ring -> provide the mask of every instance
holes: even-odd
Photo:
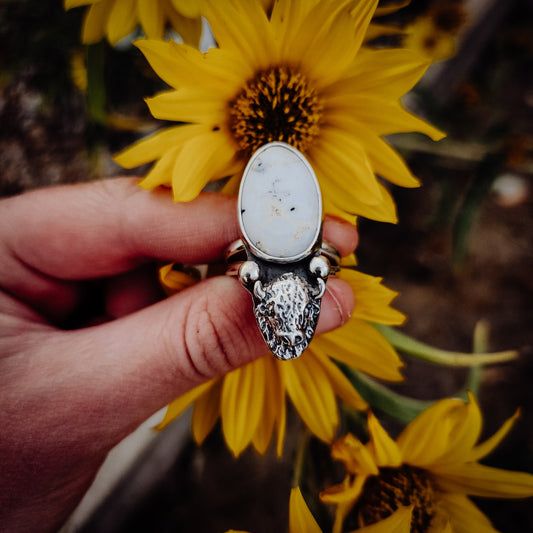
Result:
[[[263,337],[271,351],[278,359],[289,360],[300,356],[313,338],[319,317],[321,300],[325,292],[327,277],[339,270],[340,256],[333,246],[322,241],[322,202],[320,188],[312,167],[298,150],[283,142],[273,142],[263,146],[253,154],[245,169],[240,187],[238,201],[238,217],[242,238],[231,244],[226,251],[227,274],[238,277],[242,285],[252,294],[255,318]]]

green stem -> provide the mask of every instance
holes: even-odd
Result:
[[[485,352],[488,346],[489,332],[489,326],[488,322],[484,320],[479,320],[475,327],[473,338],[473,352],[476,353]],[[467,391],[468,389],[477,397],[479,393],[482,373],[482,366],[480,365],[471,366],[466,384]]]
[[[397,349],[419,359],[443,366],[460,367],[469,367],[487,364],[492,364],[506,362],[516,359],[519,356],[517,350],[511,350],[489,353],[466,353],[442,350],[419,341],[391,327],[378,324],[374,324],[377,330],[381,332],[388,341]]]

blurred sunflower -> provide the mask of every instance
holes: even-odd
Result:
[[[293,488],[290,493],[289,510],[289,533],[322,533],[322,530],[316,521],[308,507],[303,497],[299,488]],[[377,524],[362,528],[357,530],[358,533],[379,533],[385,531],[388,533],[409,533],[411,512],[411,508],[402,508],[378,524],[381,528],[385,527],[388,529],[376,529]],[[243,531],[230,530],[225,533],[248,533]]]
[[[162,39],[168,26],[173,27],[186,43],[193,46],[198,46],[202,29],[202,23],[200,15],[200,8],[203,0],[64,0],[64,6],[66,10],[80,6],[89,6],[85,15],[82,30],[82,42],[86,44],[96,43],[106,37],[112,46],[131,33],[140,25],[146,37],[153,39]]]
[[[460,31],[465,25],[467,21],[467,13],[462,0],[453,0],[446,2],[435,2],[425,14],[417,18],[414,23],[407,27],[403,45],[426,55],[433,60],[446,60],[455,54],[457,37]]]
[[[202,53],[187,45],[145,39],[136,43],[159,76],[174,88],[146,100],[155,118],[185,123],[167,128],[133,145],[116,156],[116,162],[128,168],[157,160],[140,185],[146,189],[171,185],[175,202],[192,200],[209,181],[230,177],[225,191],[235,192],[246,162],[257,148],[271,141],[284,141],[298,149],[308,158],[318,177],[326,211],[352,221],[355,214],[383,221],[396,221],[395,206],[389,192],[376,178],[376,174],[400,186],[415,187],[418,183],[401,158],[382,137],[397,132],[420,131],[437,140],[443,136],[440,131],[405,110],[399,100],[421,78],[429,61],[411,50],[372,50],[362,46],[378,0],[355,1],[351,0],[299,0],[275,2],[269,15],[257,0],[205,0],[203,14],[209,22],[219,47]]]
[[[423,412],[408,425],[394,442],[371,413],[368,417],[369,442],[364,445],[350,433],[332,446],[332,457],[343,461],[348,472],[342,484],[329,488],[320,495],[324,502],[337,504],[333,533],[340,533],[348,513],[354,513],[360,525],[381,525],[381,521],[402,506],[413,506],[411,533],[435,533],[445,531],[452,533],[496,533],[488,518],[469,500],[468,495],[497,498],[517,498],[533,496],[533,475],[521,472],[514,472],[482,465],[477,462],[493,451],[509,431],[518,415],[518,411],[491,437],[482,443],[476,445],[481,432],[482,417],[474,396],[470,394],[468,404],[458,399],[447,399],[439,401]],[[390,530],[381,526],[376,531],[385,533]]]
[[[265,454],[276,429],[278,455],[282,454],[286,423],[286,395],[290,399],[299,415],[311,432],[323,441],[332,442],[339,422],[337,396],[350,407],[361,411],[368,406],[336,364],[335,360],[381,379],[389,381],[400,381],[402,363],[394,350],[381,334],[369,323],[398,324],[403,323],[404,315],[389,306],[396,292],[383,286],[380,279],[348,269],[342,269],[338,276],[350,284],[356,296],[355,309],[349,321],[342,327],[332,332],[316,337],[301,357],[290,361],[280,361],[269,354],[226,375],[196,387],[170,404],[163,420],[156,429],[162,429],[193,403],[192,432],[198,445],[203,441],[220,418],[226,443],[236,457],[251,443],[260,454]],[[178,289],[184,287],[181,277],[173,280],[170,275],[162,280],[169,290],[175,282]]]

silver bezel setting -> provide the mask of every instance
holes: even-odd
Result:
[[[263,153],[273,147],[279,147],[287,150],[297,157],[313,178],[314,185],[319,204],[318,210],[322,219],[322,198],[319,184],[313,169],[305,157],[297,150],[288,144],[283,142],[272,142],[263,146],[256,151],[246,165],[240,185],[239,189],[238,204],[238,219],[241,232],[242,238],[247,247],[259,258],[276,263],[283,264],[292,263],[303,259],[313,253],[319,247],[322,228],[321,223],[317,224],[312,244],[300,253],[287,257],[279,257],[268,254],[256,247],[252,240],[247,233],[245,227],[242,214],[242,192],[244,188],[246,177],[249,173],[256,159]]]

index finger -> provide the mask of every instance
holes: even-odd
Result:
[[[227,245],[239,236],[236,199],[218,194],[204,193],[189,203],[174,203],[168,191],[162,190],[146,191],[137,186],[137,178],[116,178],[104,181],[43,189],[0,201],[0,285],[6,291],[52,319],[60,319],[74,308],[79,299],[75,280],[91,279],[123,273],[150,259],[187,263],[206,263],[221,258]],[[350,225],[326,218],[324,225],[324,237],[337,247],[342,255],[351,253],[357,242],[357,230]]]
[[[234,199],[216,194],[203,194],[192,202],[175,204],[168,193],[158,190],[147,192],[139,188],[135,178],[117,178],[111,180],[43,189],[0,202],[0,240],[11,256],[26,266],[56,279],[73,280],[107,276],[127,270],[148,258],[195,263],[209,262],[220,256],[226,244],[239,236]],[[10,271],[4,267],[4,278]]]

